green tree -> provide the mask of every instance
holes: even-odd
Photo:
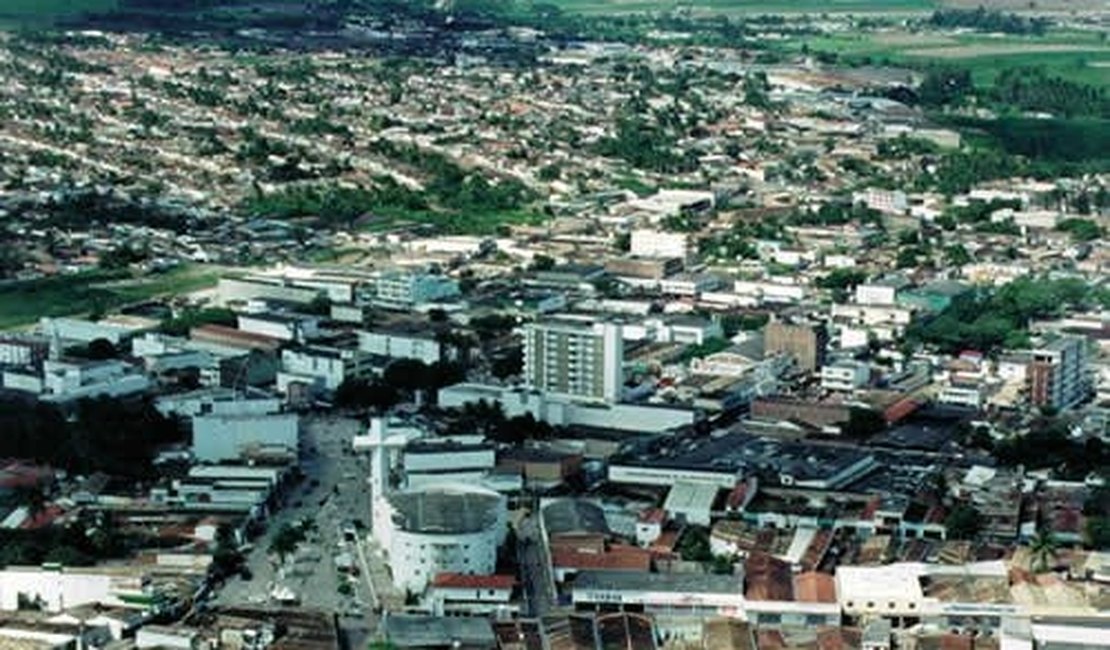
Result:
[[[957,243],[946,247],[944,253],[945,262],[949,265],[959,267],[969,264],[973,261],[971,256],[962,244]]]
[[[944,521],[948,537],[957,540],[967,540],[974,539],[979,533],[983,527],[982,515],[974,506],[962,503],[957,505],[949,512]]]
[[[1039,530],[1029,542],[1029,550],[1033,559],[1033,565],[1034,571],[1039,572],[1047,571],[1050,567],[1050,562],[1054,561],[1059,547],[1058,541],[1050,531]]]

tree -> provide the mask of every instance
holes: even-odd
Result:
[[[1043,572],[1048,570],[1050,562],[1055,559],[1059,546],[1058,542],[1054,536],[1050,531],[1039,530],[1030,541],[1029,546],[1029,550],[1034,561],[1033,566],[1035,572]]]
[[[949,538],[959,540],[970,540],[977,536],[981,530],[983,525],[981,513],[974,506],[962,503],[955,506],[948,514],[944,522]]]
[[[399,359],[392,362],[385,370],[383,377],[385,383],[403,390],[413,391],[422,388],[427,385],[428,367],[424,362],[416,359]]]
[[[89,343],[86,350],[87,358],[94,360],[104,360],[116,358],[118,352],[115,346],[109,340],[102,338],[97,338]]]
[[[952,266],[961,267],[972,262],[972,258],[966,249],[962,244],[957,243],[949,246],[944,249],[944,255],[946,263]]]
[[[698,526],[690,526],[684,533],[677,546],[683,561],[708,562],[714,560],[710,545],[708,532],[705,528]]]
[[[556,263],[555,259],[549,256],[542,254],[537,254],[532,258],[531,269],[534,271],[547,271],[553,269]]]

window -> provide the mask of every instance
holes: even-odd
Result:
[[[888,608],[892,610],[895,609],[895,602],[891,601],[889,602],[888,603]]]
[[[868,602],[866,606],[867,608],[872,609],[875,607],[875,603],[873,602]]]

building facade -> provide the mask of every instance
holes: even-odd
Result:
[[[765,350],[767,354],[780,353],[787,354],[794,358],[799,368],[812,373],[820,370],[825,362],[828,339],[828,333],[824,324],[792,324],[780,322],[768,323],[765,329]]]
[[[1036,406],[1061,409],[1070,407],[1080,402],[1087,396],[1088,388],[1086,377],[1086,361],[1085,340],[1078,336],[1063,336],[1033,352],[1033,360],[1029,367],[1030,395],[1030,402]]]
[[[623,341],[620,324],[571,321],[552,321],[532,324],[525,328],[525,378],[530,387],[553,393],[608,402],[619,402],[623,380]]]

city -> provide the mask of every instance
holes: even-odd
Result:
[[[0,649],[297,649],[1060,650],[1110,648],[1110,98],[1110,12],[1099,2],[966,4],[956,0],[745,1],[301,0],[15,0],[0,9],[0,453]]]

